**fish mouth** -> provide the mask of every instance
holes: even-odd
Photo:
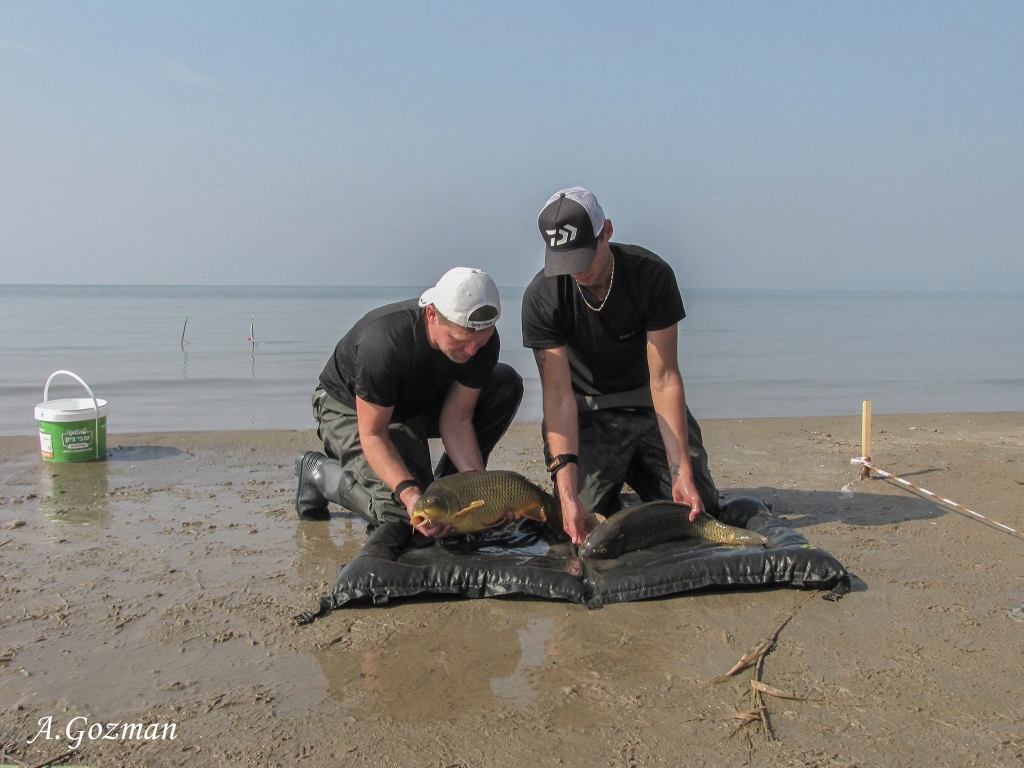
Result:
[[[411,525],[414,527],[418,527],[425,523],[429,523],[429,517],[425,514],[421,512],[414,512],[410,518]]]

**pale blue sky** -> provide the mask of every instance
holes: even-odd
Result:
[[[646,245],[671,261],[684,285],[699,288],[858,288],[1024,290],[1024,4],[1017,2],[720,2],[626,3],[582,2],[202,3],[2,1],[0,17],[0,282],[239,284],[427,285],[451,265],[482,266],[503,286],[525,285],[541,264],[543,245],[534,222],[546,197],[560,187],[581,183],[596,192],[622,241]]]

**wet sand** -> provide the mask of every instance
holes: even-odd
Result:
[[[0,746],[4,762],[35,765],[65,752],[68,735],[95,723],[176,724],[175,740],[84,739],[70,763],[89,765],[714,766],[1022,766],[1024,756],[1024,541],[881,480],[858,480],[860,417],[706,420],[703,425],[716,481],[731,495],[759,495],[814,544],[832,552],[856,577],[853,592],[834,604],[794,589],[716,591],[590,610],[573,604],[521,599],[420,600],[338,610],[305,627],[293,626],[291,616],[311,608],[364,541],[364,524],[340,509],[324,524],[295,519],[293,459],[298,451],[318,447],[312,433],[266,432],[110,435],[110,460],[94,465],[44,465],[35,438],[0,438]],[[873,458],[878,466],[1019,530],[1024,529],[1024,413],[874,416]],[[764,682],[808,701],[765,697],[773,738],[735,718],[750,709],[750,669],[708,689],[701,685],[730,668],[747,649],[766,638],[794,608],[760,674]],[[490,466],[517,470],[543,483],[538,426],[520,426],[501,443]],[[53,737],[29,743],[49,716]]]

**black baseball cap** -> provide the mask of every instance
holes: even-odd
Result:
[[[595,257],[598,238],[604,226],[605,216],[595,196],[585,188],[577,186],[560,190],[547,201],[538,218],[539,229],[546,242],[546,249],[544,270],[546,276],[552,276],[584,272],[590,267]]]

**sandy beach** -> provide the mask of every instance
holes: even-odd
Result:
[[[859,480],[860,418],[850,417],[708,420],[702,423],[716,481],[730,495],[758,495],[813,544],[833,553],[855,576],[853,592],[834,603],[819,594],[787,588],[706,592],[590,610],[574,604],[525,599],[419,600],[341,609],[299,628],[291,616],[311,609],[365,540],[363,522],[338,508],[327,523],[298,522],[293,510],[295,454],[318,445],[313,432],[110,434],[108,462],[46,466],[34,437],[0,437],[0,762],[36,766],[79,746],[66,764],[97,766],[232,765],[565,766],[1024,766],[1024,540],[880,479]],[[873,458],[876,465],[1015,529],[1024,530],[1024,413],[874,416]],[[764,697],[770,734],[735,715],[751,711],[751,669],[705,688],[791,615],[759,672],[763,682],[797,698]],[[515,426],[492,456],[491,468],[514,469],[544,484],[537,425]],[[142,723],[139,739],[121,726]]]

